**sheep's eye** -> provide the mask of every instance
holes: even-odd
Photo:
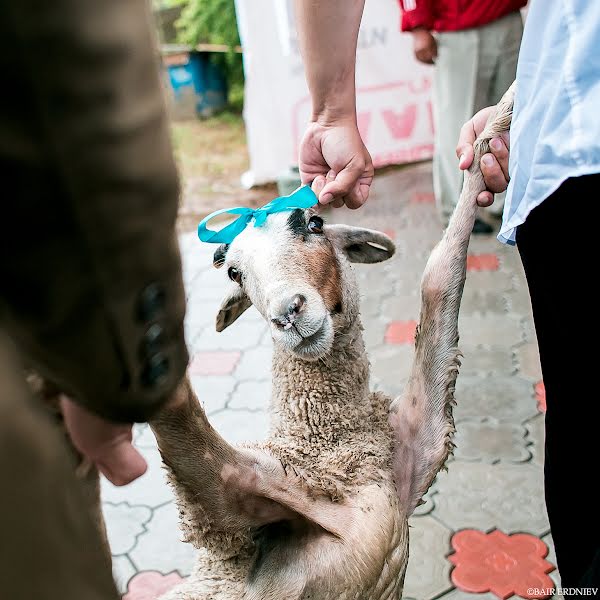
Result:
[[[241,285],[242,279],[242,273],[234,267],[230,267],[228,270],[228,275],[231,280]]]
[[[309,220],[308,224],[308,228],[309,232],[317,234],[323,233],[323,228],[324,222],[322,218],[318,216],[312,216]]]

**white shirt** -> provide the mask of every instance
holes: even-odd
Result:
[[[517,69],[517,86],[510,136],[511,144],[509,164],[510,182],[507,193],[502,223],[498,240],[514,245],[516,227],[524,222],[530,212],[557,189],[567,178],[600,173],[600,0],[533,0],[529,9]],[[573,210],[582,199],[573,199]]]

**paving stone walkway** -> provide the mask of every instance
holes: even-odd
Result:
[[[516,249],[500,245],[492,235],[472,239],[460,321],[461,346],[464,356],[456,393],[456,452],[446,472],[441,473],[411,522],[411,543],[404,597],[416,600],[454,600],[535,597],[526,593],[527,587],[553,587],[558,583],[551,537],[543,500],[542,463],[545,400],[525,279]],[[433,199],[430,164],[422,164],[377,177],[368,206],[357,212],[337,210],[328,219],[382,230],[395,239],[398,249],[395,258],[378,266],[357,266],[367,347],[371,359],[373,385],[395,395],[401,391],[409,371],[413,338],[419,307],[419,281],[428,255],[442,234]],[[200,243],[193,233],[180,237],[189,306],[185,330],[190,350],[192,382],[213,424],[231,443],[263,438],[267,435],[271,344],[268,328],[253,308],[223,333],[214,332],[214,317],[228,281],[225,274],[212,268],[212,247]],[[163,473],[155,440],[148,426],[136,426],[135,442],[150,463],[147,474],[124,490],[102,481],[103,502],[117,581],[127,600],[149,600],[190,573],[194,560],[194,548],[180,541],[177,511]]]

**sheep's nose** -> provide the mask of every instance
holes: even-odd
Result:
[[[295,321],[304,309],[306,302],[306,297],[301,294],[297,294],[290,300],[286,300],[280,303],[278,310],[274,311],[278,314],[271,319],[272,322],[277,328],[285,330],[290,329]]]

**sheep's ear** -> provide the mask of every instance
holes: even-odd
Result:
[[[228,294],[223,301],[216,318],[216,331],[221,332],[234,322],[239,317],[253,304],[241,288],[237,284],[232,286]]]
[[[213,266],[218,269],[222,267],[225,261],[226,255],[229,248],[229,244],[220,244],[217,248],[214,254],[213,259]]]
[[[378,231],[338,224],[327,225],[323,228],[325,234],[335,247],[344,252],[350,262],[361,263],[375,263],[384,261],[392,257],[395,252],[395,244],[388,236]]]

